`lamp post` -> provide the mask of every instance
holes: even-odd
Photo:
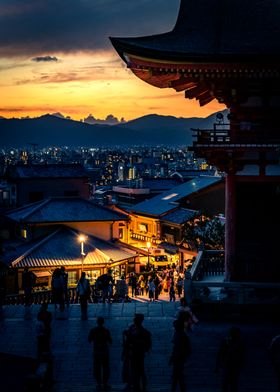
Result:
[[[152,243],[148,242],[147,242],[146,246],[147,244],[148,254],[148,259],[147,266],[149,270],[150,267],[150,250],[151,244]]]
[[[80,235],[78,238],[80,243],[80,251],[82,263],[81,268],[81,272],[83,272],[83,266],[85,254],[84,249],[84,244],[86,240],[86,237],[84,235]]]

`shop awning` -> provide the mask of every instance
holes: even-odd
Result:
[[[50,271],[32,271],[33,274],[38,278],[48,277],[52,275]]]

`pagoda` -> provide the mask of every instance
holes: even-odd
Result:
[[[267,1],[259,0],[181,0],[178,18],[173,30],[167,33],[135,38],[111,38],[111,42],[121,57],[136,76],[147,83],[160,88],[172,88],[179,92],[184,90],[186,99],[197,99],[202,107],[214,99],[223,104],[230,110],[225,123],[222,114],[212,129],[196,130],[196,137],[192,148],[197,155],[206,158],[208,162],[226,173],[226,228],[225,251],[225,281],[279,281],[280,271],[279,247],[280,243],[280,124],[280,2],[276,0]]]

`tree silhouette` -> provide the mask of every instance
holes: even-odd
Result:
[[[210,249],[224,249],[224,242],[225,230],[224,225],[220,218],[215,216],[214,217],[210,217],[203,214],[198,214],[184,224],[184,238],[183,242],[186,242],[191,250]]]

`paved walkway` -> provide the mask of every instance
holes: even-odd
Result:
[[[94,391],[95,387],[92,375],[92,348],[87,341],[89,329],[96,324],[96,317],[102,315],[105,319],[105,324],[111,331],[113,342],[111,350],[111,374],[110,381],[113,391],[120,391],[123,387],[121,379],[121,354],[122,332],[131,322],[135,313],[141,312],[145,315],[144,326],[152,332],[153,347],[146,359],[148,382],[148,391],[170,391],[171,368],[167,365],[171,349],[172,323],[179,302],[173,303],[165,301],[151,303],[140,298],[129,303],[95,304],[89,305],[89,318],[86,322],[80,319],[80,305],[70,305],[67,319],[62,320],[54,318],[53,322],[52,349],[54,357],[54,374],[55,382],[53,392],[83,392]],[[190,335],[192,346],[192,354],[187,364],[186,373],[187,392],[208,392],[221,391],[220,384],[220,376],[213,373],[213,369],[215,365],[215,357],[220,341],[225,335],[232,324],[224,322],[211,322],[200,320],[199,324]],[[246,364],[240,382],[240,392],[277,392],[276,381],[269,359],[267,349],[272,337],[280,332],[280,326],[268,322],[256,323],[238,323],[234,324],[240,326],[247,346],[247,355]],[[4,318],[0,323],[0,352],[21,355],[34,358],[36,353],[35,323],[39,305],[32,305],[30,311],[30,318],[25,320],[25,308],[21,306],[5,306],[4,311]],[[48,306],[55,316],[53,305]]]

